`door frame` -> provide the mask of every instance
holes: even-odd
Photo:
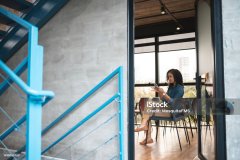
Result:
[[[215,65],[214,63],[215,77],[214,84],[215,94],[215,98],[221,100],[225,99],[224,80],[224,58],[223,41],[223,37],[222,16],[222,0],[215,0],[211,1],[212,23],[212,37],[214,52],[214,57]],[[215,159],[220,160],[226,160],[227,158],[226,143],[226,129],[225,114],[221,114],[221,115],[214,116],[215,120],[214,126],[215,128],[214,132],[215,138]],[[224,104],[222,103],[217,106],[215,106],[217,111],[218,110],[222,112],[220,113],[224,113],[224,110],[225,106],[221,106]]]
[[[224,90],[224,65],[223,46],[222,15],[222,7],[221,0],[212,0],[211,2],[210,0],[211,12],[212,40],[214,55],[214,91],[215,99],[224,99],[225,95]],[[215,159],[220,160],[225,160],[227,156],[226,155],[226,132],[225,115],[223,114],[221,115],[215,115],[214,118],[214,129],[215,127],[214,134],[215,142],[214,146],[215,152]],[[196,39],[197,62],[197,64],[196,87],[198,91],[198,98],[201,97],[201,78],[199,74],[199,49],[198,51],[199,46],[197,38]],[[202,148],[201,143],[198,143],[198,157],[201,159],[206,159],[202,153]],[[221,111],[219,112],[224,113],[222,109],[226,106],[221,106],[223,103],[215,107],[216,111]],[[198,27],[197,23],[198,19],[197,12],[198,4],[199,0],[196,0],[195,6],[196,10],[196,27]],[[198,134],[198,142],[202,141],[201,140],[201,134]],[[198,29],[196,29],[196,37],[198,37]],[[198,123],[198,128],[200,128],[200,123]],[[197,117],[200,119],[201,117],[202,116]]]
[[[128,50],[127,57],[127,67],[128,65],[127,72],[127,87],[128,85],[127,92],[127,96],[128,96],[127,100],[128,112],[128,160],[134,160],[135,158],[135,147],[134,128],[134,82],[134,36],[135,38],[134,29],[134,0],[127,0],[127,46]]]
[[[128,51],[127,55],[128,59],[127,78],[128,79],[127,84],[128,87],[127,92],[128,99],[127,103],[128,107],[128,160],[135,160],[135,154],[134,121],[134,63],[134,6],[134,0],[127,0],[127,39]],[[211,11],[212,15],[211,19],[212,25],[212,35],[214,54],[214,90],[215,98],[221,99],[225,99],[224,84],[224,61],[223,48],[222,13],[222,0],[211,0]],[[219,115],[215,117],[215,121],[214,125],[215,129],[214,133],[215,141],[215,159],[220,160],[225,160],[227,156],[226,153],[226,128],[225,115]],[[224,106],[217,106],[217,108],[224,108]],[[201,154],[198,155],[201,157]]]

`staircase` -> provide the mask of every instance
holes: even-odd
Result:
[[[46,5],[49,5],[53,8],[51,12],[52,15],[58,11],[56,10],[60,8],[68,1],[55,0],[37,1],[31,2],[23,0],[12,0],[11,2],[3,0],[0,4],[9,7],[8,9],[0,8],[0,16],[2,25],[8,25],[8,29],[3,29],[0,33],[1,37],[0,46],[0,96],[2,96],[10,90],[15,93],[22,103],[26,103],[26,114],[17,120],[9,113],[4,110],[7,106],[0,108],[0,116],[4,116],[5,120],[11,124],[8,128],[0,133],[0,149],[3,155],[0,159],[16,160],[25,159],[29,160],[52,159],[73,159],[71,158],[64,158],[65,153],[77,148],[77,145],[84,145],[87,138],[99,132],[100,128],[104,127],[114,120],[117,121],[117,131],[110,136],[103,135],[103,139],[98,143],[94,143],[90,150],[78,153],[73,153],[77,159],[92,159],[93,155],[98,151],[109,149],[109,144],[113,142],[118,145],[118,150],[109,155],[103,154],[104,159],[124,159],[123,112],[123,68],[119,67],[111,73],[76,102],[43,129],[41,128],[42,109],[47,103],[53,99],[54,95],[53,91],[46,91],[42,89],[43,65],[43,47],[38,44],[38,27],[42,27],[50,17],[48,13],[39,15],[42,6],[46,11]],[[42,137],[57,126],[65,119],[69,117],[79,106],[100,90],[105,85],[117,77],[118,89],[116,93],[94,110],[79,121],[55,140],[42,148]],[[81,136],[76,138],[64,148],[58,149],[58,145],[94,118],[101,112],[106,112],[108,107],[114,107],[110,104],[117,106],[117,112],[111,115],[100,123],[91,127],[91,129]],[[6,61],[10,59],[22,45],[28,42],[28,56],[23,59],[15,69],[12,69],[6,65]],[[14,139],[16,135],[20,135],[21,139],[25,139],[25,145],[21,146],[16,143],[17,148],[15,151],[7,146],[5,142],[12,138]],[[27,83],[19,77],[26,69],[28,71],[27,76],[28,76]],[[19,11],[15,14],[10,12],[9,8],[13,9]],[[46,156],[51,155],[52,149],[57,153],[52,156]],[[58,4],[54,8],[54,4]]]
[[[70,0],[1,0],[0,3],[0,7],[8,10],[19,16],[24,20],[25,20],[40,29],[41,28]],[[27,35],[28,31],[21,25],[1,14],[0,15],[0,59],[5,62],[11,58],[27,41],[28,40]]]

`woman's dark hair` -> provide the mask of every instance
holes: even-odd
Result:
[[[180,71],[176,69],[171,69],[167,72],[166,77],[168,80],[168,73],[174,74],[173,75],[174,79],[177,85],[178,84],[183,86],[183,79],[182,75]]]

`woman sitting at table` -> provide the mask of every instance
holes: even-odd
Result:
[[[155,92],[158,92],[160,99],[166,102],[171,104],[172,101],[173,103],[174,98],[182,98],[184,93],[183,80],[182,75],[180,71],[176,69],[170,69],[167,73],[166,78],[167,76],[168,85],[168,89],[166,93],[165,92],[162,88],[155,86],[154,89]],[[146,139],[139,143],[142,145],[152,143],[153,143],[153,139],[151,137],[151,125],[147,126],[149,119],[152,115],[151,113],[145,113],[143,111],[143,118],[140,127],[135,129],[135,132],[144,131],[148,131],[147,143],[146,143]],[[161,113],[156,114],[160,116],[161,116]]]

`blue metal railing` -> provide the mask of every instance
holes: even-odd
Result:
[[[100,88],[115,76],[118,75],[118,92],[109,99],[99,107],[79,122],[69,130],[60,137],[54,142],[47,147],[42,151],[42,154],[46,153],[49,150],[64,139],[73,132],[81,126],[95,115],[105,108],[111,103],[115,100],[118,99],[119,105],[119,113],[118,111],[119,121],[119,148],[120,152],[119,153],[120,159],[123,160],[124,158],[124,136],[123,127],[124,129],[123,122],[123,74],[122,67],[119,67],[97,85],[72,106],[57,118],[44,129],[42,133],[44,134],[54,126],[59,123],[62,119],[68,115],[82,103],[93,94]]]
[[[27,150],[26,152],[28,160],[41,160],[41,123],[42,109],[42,105],[46,103],[54,97],[54,93],[50,91],[42,91],[42,85],[43,51],[43,47],[38,44],[38,28],[34,26],[26,21],[6,10],[0,8],[0,14],[16,22],[28,30],[28,56],[26,61],[28,62],[28,85],[23,81],[0,59],[0,67],[9,77],[9,78],[21,88],[27,96],[27,114],[23,117],[18,120],[15,124],[20,124],[27,120],[27,129],[26,142]],[[0,136],[1,140],[10,134],[16,127],[16,125],[13,125],[6,131]],[[0,85],[4,88],[6,85],[7,79]],[[25,65],[24,63],[22,67]]]
[[[123,136],[123,98],[122,100],[123,92],[122,90],[123,86],[122,67],[119,67],[104,79],[92,89],[81,98],[58,117],[45,128],[44,128],[42,132],[42,136],[46,134],[46,133],[60,122],[67,116],[75,110],[75,109],[92,95],[114,77],[119,74],[118,79],[118,93],[113,96],[98,108],[87,116],[68,131],[54,142],[47,147],[42,151],[42,154],[46,153],[49,150],[60,142],[77,129],[90,119],[95,115],[106,107],[112,102],[116,99],[118,98],[119,106],[119,141],[120,153],[119,153],[121,160],[123,159],[123,150],[124,152],[123,141],[124,137]],[[16,152],[18,154],[24,151],[25,147],[24,145],[21,149]]]
[[[24,60],[14,69],[14,73],[19,76],[20,75],[26,70],[28,63],[28,57],[24,58]],[[0,84],[0,95],[2,95],[10,86],[13,82],[10,78],[7,78],[6,80],[1,83]]]
[[[0,68],[8,75],[10,79],[14,82],[21,88],[23,92],[30,96],[31,99],[37,101],[41,101],[39,102],[43,103],[48,100],[53,98],[54,97],[54,93],[50,91],[39,91],[35,90],[30,87],[11,70],[4,62],[0,60]],[[5,81],[2,83],[6,83]]]
[[[87,132],[82,136],[78,139],[77,140],[73,139],[76,141],[70,144],[62,150],[60,151],[59,149],[59,152],[52,157],[57,157],[63,154],[67,151],[74,147],[74,146],[78,146],[80,142],[81,142],[85,139],[86,139],[91,135],[94,133],[99,132],[97,131],[101,129],[102,128],[107,126],[107,124],[108,124],[116,118],[118,118],[118,113],[116,113],[114,114],[104,121],[104,122],[93,128],[91,126],[91,130]],[[92,150],[86,154],[82,155],[84,154],[80,153],[82,154],[80,158],[80,160],[83,156],[84,157],[90,153],[95,152],[93,151],[97,149],[94,149]],[[105,145],[105,143],[102,144],[102,145],[95,147],[97,146],[93,146],[98,149]],[[118,153],[117,156],[118,157],[119,157]],[[106,142],[108,142],[107,140]],[[77,157],[76,155],[75,157]]]
[[[49,150],[60,142],[77,129],[81,126],[91,118],[106,107],[112,102],[116,99],[118,99],[119,105],[119,110],[118,114],[119,118],[119,145],[120,151],[119,156],[120,154],[120,159],[122,160],[124,159],[123,155],[124,149],[123,125],[123,74],[122,67],[119,67],[106,77],[99,83],[75,103],[71,106],[46,127],[42,130],[42,136],[43,136],[51,129],[58,124],[65,118],[69,115],[78,107],[97,91],[102,87],[115,76],[118,75],[118,92],[98,108],[87,116],[68,131],[54,142],[47,147],[42,151],[42,154],[46,153]],[[23,146],[14,154],[19,154],[25,150],[25,146]],[[22,119],[18,120],[21,121],[21,120]]]
[[[41,160],[41,154],[46,152],[65,138],[70,134],[76,129],[81,126],[86,122],[116,99],[118,99],[119,105],[119,147],[120,150],[119,155],[121,160],[125,159],[124,158],[124,153],[123,120],[123,78],[122,67],[120,67],[113,72],[90,91],[77,102],[61,115],[41,132],[41,110],[43,105],[53,98],[54,93],[50,91],[42,91],[42,77],[43,55],[43,48],[38,45],[38,29],[34,26],[13,14],[7,11],[0,8],[0,13],[18,23],[28,29],[29,34],[29,39],[28,50],[29,54],[27,58],[13,71],[6,65],[0,59],[0,67],[9,77],[5,81],[0,84],[0,93],[5,91],[8,86],[9,85],[14,82],[22,89],[27,96],[27,114],[21,118],[13,125],[8,128],[4,133],[0,135],[0,140],[2,140],[8,136],[13,130],[19,126],[27,119],[27,126],[26,145],[27,149],[26,153],[28,160]],[[116,75],[118,75],[118,93],[116,94],[94,111],[67,132],[56,141],[50,145],[45,149],[41,153],[41,136],[45,134],[54,126],[58,123],[65,117],[69,114],[79,105],[83,102]],[[25,66],[28,66],[28,85],[17,76],[23,71]]]

